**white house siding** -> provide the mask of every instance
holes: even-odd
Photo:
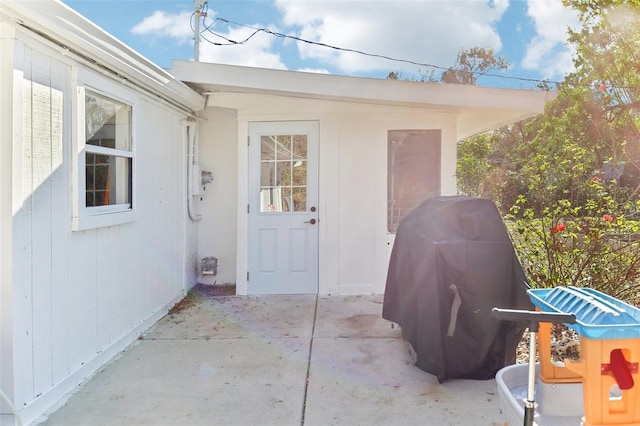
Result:
[[[455,173],[445,166],[456,159],[453,118],[443,114],[388,108],[371,108],[370,112],[347,115],[330,115],[321,117],[321,136],[320,170],[322,226],[321,230],[325,235],[324,246],[321,242],[320,263],[320,292],[334,294],[383,294],[389,258],[389,242],[392,237],[387,231],[387,131],[407,129],[442,129],[441,194],[455,194]]]
[[[182,124],[185,114],[131,88],[125,89],[136,100],[134,144],[135,148],[136,220],[125,224],[76,232],[71,231],[73,154],[71,137],[73,84],[73,66],[84,67],[25,35],[15,43],[13,82],[1,90],[13,91],[12,230],[12,283],[3,282],[3,287],[12,289],[13,363],[2,362],[3,389],[13,400],[25,420],[31,420],[131,342],[180,298],[195,279],[195,256],[195,244],[187,240],[195,234],[195,227],[186,220],[186,146]],[[3,330],[3,354],[10,333]]]
[[[383,294],[393,234],[387,233],[387,131],[403,129],[438,129],[442,130],[441,195],[455,195],[455,161],[456,155],[455,114],[430,110],[382,106],[257,95],[228,93],[212,95],[208,105],[232,107],[238,111],[237,124],[234,116],[229,117],[227,123],[219,126],[237,126],[237,138],[223,141],[228,146],[237,145],[237,157],[226,148],[210,152],[201,151],[202,164],[215,161],[220,164],[238,164],[238,195],[229,193],[223,198],[218,199],[212,209],[221,209],[233,202],[233,197],[237,197],[238,212],[237,245],[237,291],[241,294],[247,291],[246,273],[248,242],[246,215],[241,208],[248,203],[246,175],[248,152],[246,141],[249,122],[256,121],[318,120],[320,124],[319,215],[320,250],[319,255],[319,293],[324,294]],[[200,240],[215,239],[227,223],[213,223],[200,228]],[[201,146],[213,143],[211,134],[202,133]],[[209,108],[203,115],[213,121],[217,109]]]
[[[12,119],[14,106],[10,95],[13,85],[13,42],[14,34],[13,27],[4,25],[0,16],[0,73],[0,90],[2,94],[0,98],[0,389],[9,394],[13,393],[13,313],[12,265],[13,267],[12,232],[13,221],[12,214],[12,147],[10,142],[13,132]],[[2,414],[9,409],[4,401],[0,405]],[[0,425],[2,422],[2,415],[0,415]]]

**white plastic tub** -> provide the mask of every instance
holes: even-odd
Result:
[[[575,426],[580,424],[583,413],[583,396],[581,383],[568,383],[556,384],[544,383],[537,380],[535,386],[535,397],[536,407],[534,419],[534,424],[542,426]],[[496,373],[496,382],[502,411],[508,425],[513,426],[522,425],[524,420],[524,401],[527,396],[528,364],[517,364],[505,367]],[[536,377],[539,377],[539,363],[536,367]]]

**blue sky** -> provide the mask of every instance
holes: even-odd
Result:
[[[496,87],[530,88],[536,84],[525,79],[560,81],[571,68],[571,49],[566,44],[568,26],[577,26],[576,13],[563,7],[559,0],[252,0],[211,0],[206,3],[207,15],[202,23],[211,29],[201,34],[200,61],[378,78],[385,78],[391,71],[400,72],[402,77],[415,78],[432,68],[408,62],[445,67],[453,65],[460,50],[475,47],[491,48],[500,56],[505,56],[511,65],[510,71],[499,74],[511,78],[484,78],[479,84]],[[62,0],[68,5],[163,68],[170,68],[172,59],[194,60],[194,48],[191,17],[195,8],[193,0]],[[243,44],[229,44],[226,39],[241,41],[260,28],[318,43],[401,60],[397,61],[325,47],[259,32]]]

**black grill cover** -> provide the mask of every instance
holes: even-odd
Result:
[[[437,376],[440,382],[453,378],[492,379],[500,368],[514,363],[516,347],[527,324],[499,321],[491,316],[492,307],[533,310],[533,306],[526,295],[528,285],[499,212],[491,200],[462,196],[430,198],[423,202],[402,221],[398,229],[390,260],[383,306],[383,318],[399,324],[404,337],[412,346],[417,355],[417,367]]]

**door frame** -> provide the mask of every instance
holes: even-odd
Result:
[[[318,198],[316,206],[321,215],[321,203],[320,158],[321,149],[320,142],[320,120],[312,118],[301,120],[267,120],[256,117],[238,116],[238,186],[237,209],[238,213],[237,222],[236,277],[236,295],[249,295],[249,282],[248,278],[249,264],[249,241],[250,235],[248,210],[251,196],[249,185],[250,152],[249,147],[250,125],[254,123],[279,123],[285,126],[289,123],[298,123],[302,122],[313,123],[316,127],[316,136],[318,145],[317,152],[317,188]],[[321,281],[321,261],[323,257],[321,253],[322,239],[322,225],[318,219],[318,232],[317,253],[318,259],[317,294],[322,286]]]

